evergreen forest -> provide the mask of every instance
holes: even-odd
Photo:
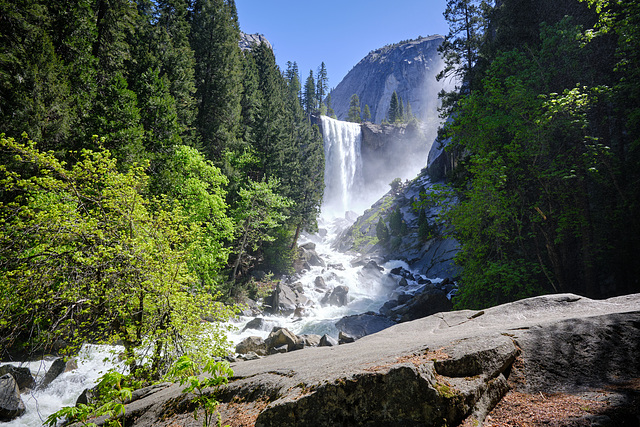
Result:
[[[290,270],[301,230],[315,230],[324,188],[324,157],[322,137],[308,114],[320,104],[315,102],[305,110],[297,69],[281,73],[270,47],[263,42],[243,51],[239,48],[240,32],[234,0],[5,0],[0,2],[0,241],[0,352],[4,358],[9,350],[27,357],[61,351],[74,352],[84,342],[123,344],[133,373],[158,378],[176,357],[187,352],[202,360],[228,352],[222,322],[202,322],[202,318],[223,321],[233,314],[232,303],[263,293],[270,273],[281,274]],[[327,76],[323,62],[317,83],[319,96],[325,95]]]
[[[444,215],[452,223],[451,233],[462,244],[457,260],[462,269],[457,307],[481,308],[539,294],[570,292],[595,298],[638,292],[640,272],[640,17],[640,3],[626,0],[504,0],[492,2],[476,0],[448,0],[445,15],[451,29],[440,49],[447,65],[438,78],[453,78],[459,82],[456,92],[443,94],[444,117],[449,118],[439,137],[447,146],[450,178],[458,202]]]

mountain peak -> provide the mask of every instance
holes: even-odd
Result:
[[[443,65],[438,50],[445,37],[438,35],[433,35],[388,45],[372,51],[355,66],[351,70],[331,93],[332,106],[338,118],[343,120],[347,117],[350,97],[357,93],[362,107],[369,105],[373,122],[379,123],[386,117],[393,92],[396,91],[403,101],[410,104],[414,115],[425,122],[437,118],[438,94],[444,84],[436,81],[435,77]]]

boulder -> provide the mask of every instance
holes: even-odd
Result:
[[[319,335],[315,334],[304,334],[299,336],[303,341],[304,347],[315,347],[319,346],[321,338]]]
[[[352,336],[341,331],[339,333],[338,340],[339,344],[343,344],[352,343],[356,341],[356,338]]]
[[[269,312],[288,316],[294,313],[297,307],[306,307],[312,305],[312,301],[307,298],[304,294],[304,289],[300,283],[290,284],[283,281],[278,284],[267,301],[270,306]]]
[[[77,368],[77,361],[73,359],[66,361],[62,358],[56,358],[42,380],[37,386],[38,389],[44,389],[60,375],[63,373]]]
[[[292,332],[285,328],[275,328],[273,330],[265,341],[267,349],[270,352],[272,349],[281,347],[286,346],[287,351],[292,351],[300,349],[304,347],[304,340],[296,335]]]
[[[267,344],[264,339],[258,336],[251,336],[246,338],[236,345],[235,352],[239,354],[246,354],[250,352],[260,355],[264,356],[268,354]]]
[[[322,298],[321,303],[323,305],[331,305],[340,307],[348,304],[349,300],[348,294],[349,290],[348,286],[343,285],[339,285],[332,290],[326,292],[325,296]]]
[[[16,367],[12,365],[4,365],[0,367],[0,378],[6,374],[11,374],[15,380],[18,385],[20,392],[22,392],[26,389],[33,389],[36,384],[35,380],[29,368],[25,367]]]
[[[242,332],[250,329],[254,330],[265,331],[272,329],[275,322],[266,320],[260,317],[257,317],[249,321],[242,330]]]
[[[96,387],[92,387],[94,388],[85,388],[81,394],[77,397],[75,405],[77,406],[80,404],[90,405],[96,402],[97,395],[97,391]]]
[[[339,331],[357,339],[380,331],[394,325],[396,323],[384,316],[369,312],[369,313],[347,316],[344,317],[335,324]]]
[[[321,337],[319,344],[319,347],[328,347],[335,346],[339,345],[339,342],[334,338],[326,334]]]
[[[426,288],[422,291],[414,296],[403,305],[397,307],[391,310],[391,318],[396,319],[400,322],[405,322],[429,316],[436,313],[450,311],[453,307],[452,303],[447,297],[445,293],[438,289],[430,288]]]
[[[322,276],[317,276],[314,281],[315,289],[318,290],[328,290],[329,288],[324,279]]]
[[[14,378],[11,374],[6,374],[0,377],[0,421],[10,421],[21,416],[26,410],[24,403],[21,398],[18,385]]]
[[[301,261],[309,266],[313,267],[314,266],[325,267],[325,262],[320,257],[315,250],[315,243],[309,242],[299,247],[298,254]]]

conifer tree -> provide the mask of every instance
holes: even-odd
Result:
[[[361,111],[360,102],[359,98],[357,94],[353,94],[350,99],[349,110],[348,109],[347,121],[351,122],[360,123],[361,121]]]
[[[437,76],[438,80],[451,77],[462,83],[469,91],[468,84],[472,79],[473,68],[477,61],[488,23],[486,16],[490,6],[490,1],[482,0],[448,0],[446,9],[443,14],[449,25],[449,32],[438,50],[442,53],[445,64],[444,68]]]
[[[326,67],[323,61],[317,71],[316,96],[316,105],[321,106],[324,102],[325,95],[327,94],[328,88],[328,77]]]
[[[304,105],[303,103],[305,113],[308,115],[315,113],[317,106],[317,101],[315,85],[314,78],[312,69],[310,70],[308,78],[306,80],[304,88]]]
[[[238,44],[240,34],[235,3],[231,0],[196,0],[193,5],[192,16],[191,45],[194,51],[196,60],[195,74],[196,80],[196,97],[198,104],[198,113],[195,124],[200,143],[209,159],[220,162],[226,148],[234,144],[238,133],[241,111],[240,105],[242,93],[240,51]]]
[[[363,121],[371,121],[371,113],[368,104],[365,104],[365,106],[363,112]]]
[[[387,115],[388,119],[390,123],[394,123],[402,119],[400,103],[397,93],[394,91],[391,98],[389,109]]]

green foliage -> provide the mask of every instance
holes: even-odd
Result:
[[[223,320],[231,314],[231,310],[214,301],[212,293],[198,291],[188,266],[202,240],[202,221],[187,216],[182,208],[164,198],[146,198],[144,194],[148,178],[139,166],[121,174],[109,153],[84,151],[75,165],[68,167],[51,154],[38,151],[32,141],[22,142],[1,138],[2,147],[15,153],[15,160],[32,169],[30,176],[1,166],[3,191],[12,199],[0,204],[0,292],[7,304],[0,320],[3,349],[20,342],[30,350],[41,348],[46,352],[57,337],[69,342],[68,351],[74,351],[84,342],[122,342],[131,366],[137,365],[136,350],[150,350],[145,371],[156,378],[172,359],[185,352],[201,357],[205,354],[222,354],[227,346],[223,327],[218,323],[202,323],[203,316]]]
[[[304,88],[303,98],[304,102],[303,104],[304,110],[306,114],[310,114],[315,113],[318,106],[318,102],[317,97],[315,86],[315,82],[312,69],[310,70],[309,75],[306,80]]]
[[[365,106],[363,110],[363,114],[362,117],[363,121],[371,121],[371,113],[368,104],[365,104]]]
[[[247,188],[240,189],[240,201],[234,213],[234,217],[238,226],[238,239],[235,251],[235,260],[231,276],[232,281],[236,280],[241,271],[247,271],[252,267],[255,259],[251,254],[260,248],[264,243],[276,241],[274,232],[287,218],[283,210],[291,206],[291,201],[277,193],[279,183],[275,178],[268,181],[251,182]]]
[[[384,244],[388,242],[390,237],[389,229],[387,227],[381,216],[376,226],[376,235],[379,241]]]
[[[187,384],[187,388],[183,389],[183,393],[194,393],[195,395],[191,401],[196,405],[194,412],[194,418],[198,420],[198,410],[204,409],[203,427],[208,427],[213,425],[213,421],[219,402],[215,399],[215,393],[217,388],[228,383],[228,377],[233,376],[233,373],[227,361],[216,362],[212,359],[207,361],[201,372],[208,376],[203,379],[197,376],[200,372],[200,366],[187,356],[183,356],[177,360],[170,372],[170,377],[174,379],[178,379],[181,385]],[[218,425],[221,425],[220,420],[218,417]]]
[[[394,178],[390,184],[389,184],[393,193],[398,193],[399,191],[402,187],[402,182],[401,178]]]
[[[407,226],[402,217],[402,213],[401,213],[399,208],[395,208],[388,216],[389,226],[389,231],[391,235],[396,236],[400,236],[406,234],[407,230]]]
[[[361,121],[361,113],[360,102],[359,98],[357,94],[353,94],[350,99],[349,110],[348,109],[347,121],[351,122],[360,123]]]
[[[596,20],[577,5],[568,6],[563,3],[561,10],[583,11],[573,17],[560,14],[556,20],[526,28],[532,33],[524,33],[517,22],[507,19],[517,17],[522,5],[505,1],[502,7],[494,11],[498,37],[486,46],[487,62],[466,75],[470,90],[461,95],[444,133],[451,140],[448,150],[458,164],[456,181],[460,202],[446,214],[453,227],[453,234],[463,246],[456,260],[463,268],[457,306],[479,308],[545,292],[574,292],[594,297],[601,296],[604,289],[597,283],[607,277],[624,277],[637,269],[631,261],[625,268],[615,258],[632,259],[630,249],[639,247],[625,236],[640,224],[622,212],[636,211],[623,200],[637,199],[639,193],[631,188],[630,174],[637,170],[638,161],[628,137],[634,126],[617,121],[630,110],[610,108],[617,96],[630,97],[637,85],[628,86],[629,78],[612,57],[602,53],[611,50],[611,40],[583,28]],[[615,22],[615,14],[609,15],[597,25],[613,28],[629,21]],[[618,47],[618,59],[632,60],[633,55]],[[515,43],[504,34],[516,35],[521,42]],[[614,293],[632,288],[621,284]],[[618,220],[626,217],[623,227]]]

